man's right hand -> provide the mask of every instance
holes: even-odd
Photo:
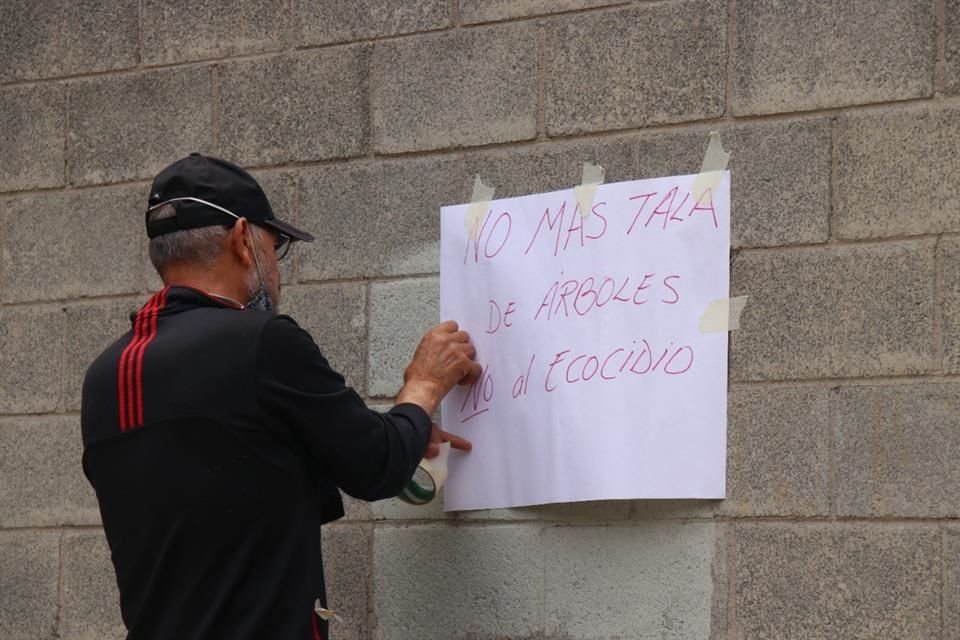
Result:
[[[482,368],[474,359],[476,352],[467,333],[460,330],[456,322],[446,321],[432,328],[425,334],[404,374],[404,385],[397,397],[397,403],[409,402],[419,405],[432,415],[442,399],[455,384],[471,384],[482,374]]]

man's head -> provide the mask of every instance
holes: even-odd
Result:
[[[166,284],[182,284],[194,286],[222,296],[237,297],[254,309],[279,304],[280,286],[277,264],[295,240],[312,241],[311,235],[276,218],[265,194],[254,178],[241,168],[228,162],[194,153],[172,164],[157,175],[152,185],[146,217],[146,225],[150,243],[150,258]]]

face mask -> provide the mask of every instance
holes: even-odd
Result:
[[[261,283],[250,300],[246,303],[245,308],[257,311],[273,311],[274,307],[273,301],[261,282]]]
[[[245,308],[257,311],[273,311],[275,307],[271,297],[265,288],[257,252],[255,247],[251,247],[255,258],[255,270],[251,272],[248,281],[249,284],[256,284],[256,288],[250,300],[246,303]]]

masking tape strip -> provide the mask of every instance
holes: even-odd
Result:
[[[699,202],[707,191],[713,192],[719,184],[727,167],[731,154],[723,150],[720,134],[716,131],[711,131],[709,143],[699,173],[695,178],[693,183],[692,192]]]
[[[465,225],[468,236],[471,241],[477,238],[483,219],[489,208],[489,204],[493,200],[496,188],[485,185],[478,174],[475,178],[471,200],[465,216]]]
[[[447,465],[451,446],[449,442],[439,444],[439,453],[436,457],[429,459],[425,458],[419,463],[417,471],[398,497],[411,504],[420,505],[430,502],[441,490],[448,476],[448,470]],[[418,476],[422,476],[421,472],[428,476],[428,481],[418,481]]]
[[[604,182],[605,176],[605,169],[601,166],[588,161],[583,163],[581,184],[574,188],[575,194],[575,198],[581,215],[584,219],[590,215],[594,199],[598,186]]]
[[[322,607],[319,599],[317,599],[314,604],[315,612],[322,620],[326,621],[333,620],[337,622],[343,622],[343,619],[333,611]]]
[[[714,300],[710,302],[700,318],[699,323],[700,333],[710,333],[731,331],[739,329],[740,318],[749,296],[736,297]]]

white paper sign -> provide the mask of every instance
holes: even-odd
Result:
[[[725,172],[718,186],[696,198],[692,193],[695,175],[600,185],[587,216],[581,216],[574,189],[493,201],[482,211],[472,237],[465,222],[469,204],[441,209],[441,316],[458,321],[471,335],[485,373],[474,386],[456,388],[442,403],[443,428],[471,439],[475,447],[470,454],[453,453],[445,493],[445,510],[462,510],[603,499],[724,497],[727,382],[727,332],[700,333],[700,316],[713,300],[729,298],[729,172]]]

